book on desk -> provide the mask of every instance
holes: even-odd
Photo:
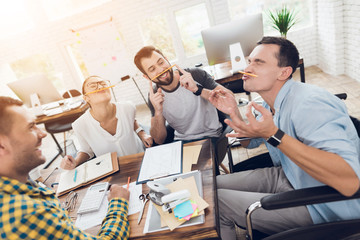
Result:
[[[71,170],[65,170],[60,176],[59,185],[57,189],[57,195],[60,196],[65,194],[80,187],[87,185],[100,179],[119,171],[119,166],[116,152],[108,153],[95,158],[88,161]]]

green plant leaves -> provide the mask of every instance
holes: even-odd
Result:
[[[286,38],[287,33],[293,25],[297,23],[297,21],[295,18],[297,13],[293,13],[295,12],[290,10],[285,6],[283,6],[283,8],[273,13],[269,10],[269,16],[272,22],[272,27],[280,32],[280,34]]]

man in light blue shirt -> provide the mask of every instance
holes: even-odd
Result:
[[[330,186],[346,196],[352,196],[360,187],[360,143],[356,130],[349,117],[344,103],[332,94],[318,87],[293,81],[291,77],[297,66],[299,57],[296,47],[286,39],[274,37],[264,37],[249,56],[249,64],[245,71],[258,77],[244,75],[244,89],[250,92],[258,92],[264,100],[263,107],[251,102],[246,114],[247,122],[243,121],[233,96],[221,90],[213,91],[209,100],[220,110],[230,115],[232,121],[226,120],[227,124],[234,129],[236,133],[229,135],[235,137],[249,137],[255,139],[241,143],[249,148],[254,148],[265,142],[275,167],[253,170],[218,176],[217,181],[220,213],[221,235],[222,239],[235,239],[235,233],[234,224],[245,228],[245,210],[250,204],[260,200],[264,196],[291,190],[324,185]],[[268,234],[272,234],[293,228],[331,221],[360,218],[360,200],[343,201],[270,211],[261,209],[254,212],[252,219],[254,229]],[[260,113],[256,120],[251,111],[252,106]]]

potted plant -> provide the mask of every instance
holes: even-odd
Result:
[[[269,16],[271,20],[273,28],[279,31],[282,37],[286,38],[287,34],[287,33],[293,25],[297,23],[296,14],[284,5],[282,9],[276,11],[275,13],[269,12]]]

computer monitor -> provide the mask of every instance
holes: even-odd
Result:
[[[208,61],[209,65],[212,65],[225,62],[230,60],[230,56],[229,45],[240,42],[243,52],[245,57],[249,55],[256,45],[256,44],[263,36],[263,25],[262,14],[252,15],[223,24],[217,25],[207,29],[201,31],[203,41],[205,48]]]
[[[50,80],[44,75],[35,75],[30,77],[29,77],[18,80],[7,84],[9,88],[13,91],[26,106],[31,107],[30,94],[37,93],[41,104],[45,104],[63,99]]]

